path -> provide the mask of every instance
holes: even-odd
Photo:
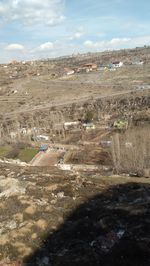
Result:
[[[45,152],[42,151],[37,154],[33,159],[30,164],[32,166],[53,166],[58,163],[59,158],[63,153],[60,151],[56,151],[49,149]]]
[[[90,97],[85,97],[83,98],[78,99],[74,99],[64,102],[57,102],[48,104],[44,106],[42,105],[36,106],[32,108],[24,109],[23,109],[19,111],[15,111],[10,113],[7,113],[3,116],[5,117],[9,117],[9,118],[22,113],[29,113],[37,111],[41,110],[40,111],[49,109],[53,107],[64,107],[68,105],[70,105],[74,103],[81,103],[90,100]],[[127,90],[123,92],[112,93],[109,95],[98,96],[94,97],[94,100],[105,99],[112,97],[121,96],[133,93],[134,92],[150,90],[150,85],[144,85],[146,86],[142,86],[141,90],[140,88],[131,90]]]

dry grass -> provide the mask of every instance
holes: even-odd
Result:
[[[128,173],[135,173],[139,175],[143,175],[144,170],[149,168],[150,150],[150,142],[149,131],[150,127],[148,126],[144,126],[146,127],[135,127],[131,129],[130,129],[123,134],[118,133],[113,136],[112,147],[112,154],[115,170],[119,173],[123,172]]]

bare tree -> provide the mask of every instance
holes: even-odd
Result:
[[[112,154],[114,166],[117,173],[125,172],[126,173],[135,173],[139,175],[142,175],[144,170],[145,169],[149,168],[150,152],[150,146],[149,127],[144,126],[146,127],[141,128],[137,127],[130,129],[123,134],[115,134],[112,138]]]

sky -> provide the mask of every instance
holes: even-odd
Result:
[[[95,52],[109,50],[115,50],[127,48],[132,48],[146,45],[150,45],[150,0],[0,0],[0,63],[6,63],[15,60],[23,61],[44,58],[52,58],[67,55],[90,52]]]

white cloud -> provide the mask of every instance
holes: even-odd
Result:
[[[41,51],[48,51],[53,49],[54,48],[54,44],[51,42],[47,42],[42,44],[37,48],[37,49]]]
[[[0,16],[4,19],[10,21],[20,21],[27,25],[30,24],[30,25],[35,24],[44,24],[52,26],[63,22],[65,18],[63,14],[63,12],[65,0],[43,0],[45,1],[39,0],[5,0],[4,2],[0,2]]]
[[[139,46],[150,45],[150,36],[141,36],[143,37],[139,37],[131,39],[131,42],[132,46],[137,47],[135,46]]]
[[[11,51],[23,51],[25,48],[23,45],[15,43],[16,44],[10,44],[4,48],[6,49],[4,50]]]
[[[104,51],[102,50],[109,50],[125,48],[133,48],[139,46],[149,45],[150,43],[150,36],[142,36],[144,37],[126,38],[114,38],[110,40],[108,40],[93,42],[92,40],[88,40],[83,43],[84,47],[88,48],[88,49]]]
[[[132,39],[128,38],[114,38],[110,41],[110,45],[115,46],[116,46],[127,43]]]
[[[103,49],[104,47],[104,49],[107,48],[105,49],[110,48],[116,48],[120,46],[121,45],[128,43],[131,40],[128,38],[114,38],[109,41],[106,41],[106,40],[98,42],[94,42],[90,40],[88,40],[84,42],[84,46],[91,48],[99,48]]]
[[[92,48],[96,47],[98,43],[97,42],[95,43],[92,41],[90,40],[88,40],[84,42],[84,46],[87,47]]]
[[[150,44],[150,36],[141,36],[143,37],[129,38],[114,38],[110,40],[106,40],[100,41],[95,42],[91,40],[87,40],[83,46],[82,42],[67,42],[64,38],[63,42],[62,40],[58,40],[54,42],[49,41],[44,43],[42,43],[39,45],[32,44],[32,45],[33,46],[16,43],[12,44],[0,43],[1,53],[0,63],[1,62],[8,62],[13,60],[14,59],[21,61],[19,60],[28,60],[44,58],[58,57],[58,56],[75,54],[80,53],[85,53],[91,51],[91,52],[108,50],[112,50],[126,48],[134,48],[138,46],[138,47]]]

